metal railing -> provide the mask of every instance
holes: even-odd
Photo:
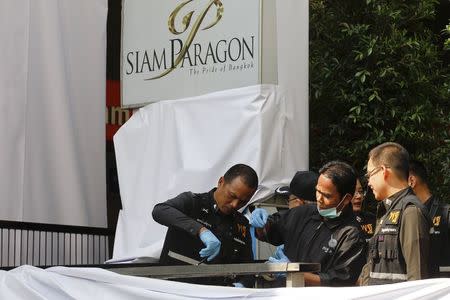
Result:
[[[25,264],[39,266],[70,265],[85,264],[99,264],[110,258],[110,248],[114,235],[114,230],[103,228],[49,224],[25,222],[5,221],[0,221],[0,268],[5,269],[10,269]]]

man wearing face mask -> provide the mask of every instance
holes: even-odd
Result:
[[[285,244],[284,252],[289,261],[298,262],[321,263],[321,270],[318,274],[312,273],[305,273],[305,284],[309,286],[317,285],[326,286],[345,286],[354,285],[365,262],[366,248],[364,236],[349,204],[355,191],[356,175],[352,167],[345,163],[338,161],[333,161],[324,165],[319,171],[319,177],[316,187],[317,206],[307,205],[276,213],[270,216],[262,209],[257,209],[252,213],[250,224],[257,228],[258,238],[274,245]]]

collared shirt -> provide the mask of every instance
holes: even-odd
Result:
[[[218,264],[230,263],[249,262],[253,261],[252,244],[248,221],[243,215],[238,212],[228,215],[224,215],[217,208],[214,198],[214,194],[215,188],[208,193],[197,194],[190,192],[186,192],[155,206],[153,212],[153,218],[159,223],[169,227],[166,236],[160,259],[160,263],[167,265],[184,264],[168,255],[169,251],[200,261],[199,251],[205,247],[199,237],[199,230],[204,227],[211,231],[221,242],[221,247],[219,255],[210,262]],[[204,281],[197,281],[198,283],[224,285],[216,278],[212,278],[208,282]],[[246,286],[250,286],[253,283],[249,276],[242,277]],[[230,283],[222,280],[225,285]]]
[[[366,244],[359,225],[356,221],[353,213],[348,206],[339,218],[332,219],[322,218],[318,212],[316,205],[305,205],[277,213],[269,217],[266,229],[267,241],[275,245],[285,244],[285,253],[290,261],[321,263],[321,270],[319,274],[322,286],[338,286],[353,285],[357,278],[365,261],[366,249]]]

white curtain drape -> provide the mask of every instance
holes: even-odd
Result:
[[[106,226],[105,147],[105,124],[104,120],[106,65],[106,32],[107,0],[0,0],[0,56],[3,64],[0,73],[0,219],[89,226]]]

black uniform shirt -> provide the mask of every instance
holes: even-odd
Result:
[[[376,215],[369,212],[361,211],[359,213],[355,213],[356,220],[359,224],[365,236],[366,243],[373,235],[375,230],[376,224]]]
[[[188,257],[197,260],[203,259],[199,256],[199,251],[205,247],[198,234],[201,227],[205,227],[213,233],[221,242],[220,254],[209,263],[223,264],[228,263],[251,262],[253,258],[251,238],[249,228],[248,220],[239,211],[229,215],[224,215],[217,209],[213,194],[215,189],[207,193],[197,194],[190,192],[186,192],[179,195],[174,198],[158,204],[153,209],[153,217],[155,221],[163,225],[168,226],[168,229],[160,258],[160,263],[166,265],[179,265],[185,263],[168,256],[168,252],[171,251]],[[221,284],[216,281],[207,284]],[[244,284],[248,283],[251,284],[249,280],[245,280]],[[226,285],[230,283],[223,283]]]
[[[286,211],[280,212],[270,216],[266,228],[267,240],[275,245],[285,244],[285,255],[292,261],[321,263],[320,281],[322,286],[337,286],[354,285],[365,262],[366,252],[366,245],[364,237],[359,225],[356,221],[353,213],[348,206],[338,218],[333,219],[321,218],[315,205],[305,205]]]
[[[431,249],[430,254],[432,277],[439,277],[439,266],[450,266],[450,249],[449,232],[448,228],[449,224],[449,206],[442,203],[435,196],[431,196],[424,205],[427,207],[432,225],[430,232],[430,241]]]

